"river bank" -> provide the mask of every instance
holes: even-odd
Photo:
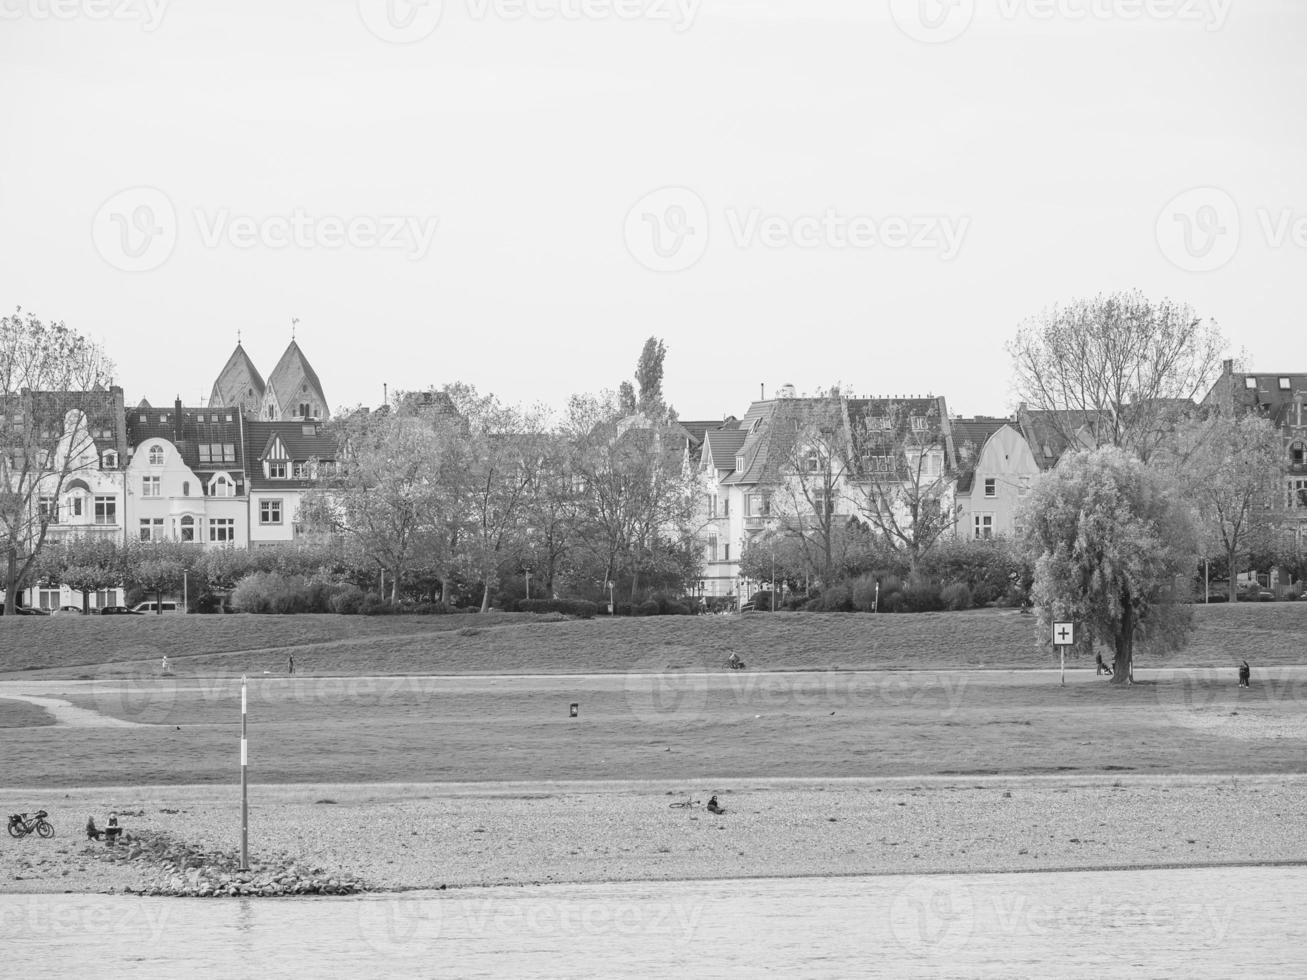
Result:
[[[1307,777],[1059,777],[631,782],[251,786],[250,795],[251,859],[310,867],[359,878],[369,889],[386,891],[548,883],[953,872],[993,872],[1307,862]],[[106,845],[87,841],[82,828],[90,815],[101,825],[113,809],[129,834],[163,834],[197,848],[235,853],[239,845],[239,788],[178,786],[57,790],[0,790],[0,811],[48,809],[58,832],[52,840],[6,838],[0,848],[0,892],[118,892],[142,887],[147,870],[131,861],[105,861]],[[705,802],[714,792],[728,812],[714,817],[701,805],[675,809],[668,804],[687,798]]]

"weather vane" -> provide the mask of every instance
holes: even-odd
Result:
[[[295,340],[296,332],[296,328],[300,320],[296,317],[291,317],[292,331],[292,340]]]

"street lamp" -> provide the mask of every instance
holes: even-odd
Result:
[[[615,605],[613,593],[615,583],[611,580],[607,580],[605,584],[610,594],[609,611],[611,616],[615,615]]]
[[[525,579],[526,599],[530,600],[530,585],[531,571],[528,567],[525,571]]]

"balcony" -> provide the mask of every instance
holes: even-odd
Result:
[[[744,525],[746,530],[761,530],[765,528],[770,518],[759,516],[747,516],[744,520]]]

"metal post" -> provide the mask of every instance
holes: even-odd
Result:
[[[1059,649],[1061,657],[1061,673],[1060,680],[1061,686],[1065,687],[1065,646],[1061,646]]]
[[[241,831],[240,870],[245,871],[249,870],[248,851],[248,813],[247,768],[248,759],[247,748],[247,676],[242,674],[241,699],[241,735],[240,752],[241,774]]]
[[[188,612],[188,570],[184,569],[183,572],[183,613]]]
[[[1210,561],[1205,558],[1205,576],[1204,580],[1205,586],[1205,604],[1210,603],[1210,583],[1209,579],[1210,569]]]

